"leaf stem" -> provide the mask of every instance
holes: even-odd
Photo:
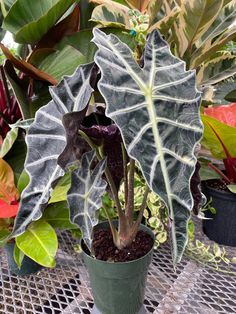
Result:
[[[110,227],[113,238],[114,243],[117,247],[118,246],[120,245],[120,241],[118,233],[116,228],[115,228],[109,213],[107,206],[104,204],[103,203],[103,207],[107,217]]]
[[[129,172],[128,189],[128,194],[126,210],[125,214],[128,219],[128,220],[130,223],[131,224],[133,220],[134,204],[134,183],[135,165],[135,160],[130,158],[130,167]]]
[[[219,169],[214,165],[211,163],[209,163],[208,166],[210,168],[220,175],[229,185],[231,182],[227,176]]]
[[[123,167],[124,184],[125,200],[125,208],[127,208],[128,196],[128,179],[127,162],[127,156],[125,148],[123,143],[121,143],[122,151]]]

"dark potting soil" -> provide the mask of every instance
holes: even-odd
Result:
[[[137,234],[135,239],[130,246],[120,250],[117,249],[113,242],[111,231],[109,229],[105,230],[104,229],[95,231],[94,235],[93,246],[96,258],[100,260],[106,261],[123,262],[131,261],[140,258],[148,253],[151,249],[153,245],[153,238],[147,233],[141,230]]]
[[[221,191],[223,191],[230,192],[228,188],[227,189],[227,184],[222,180],[214,179],[210,179],[212,180],[207,180],[206,185],[211,188]]]

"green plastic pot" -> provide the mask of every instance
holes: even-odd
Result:
[[[44,267],[35,262],[31,259],[26,256],[24,256],[22,263],[21,268],[19,269],[15,261],[13,256],[14,248],[15,243],[7,243],[4,247],[5,250],[7,254],[8,266],[11,274],[19,276],[23,276],[32,274],[37,272],[43,268]]]
[[[147,277],[148,269],[152,259],[153,252],[153,248],[143,257],[133,261],[127,262],[110,262],[98,260],[88,255],[83,249],[83,244],[82,247],[84,261],[89,273],[90,281],[92,289],[94,300],[96,310],[93,310],[93,313],[111,314],[134,314],[141,313],[145,294],[145,289]],[[95,228],[95,230],[100,229],[105,229],[109,228],[108,222],[98,224]],[[150,229],[141,224],[140,229],[145,231],[154,238],[154,234]]]

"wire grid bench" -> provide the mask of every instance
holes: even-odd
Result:
[[[75,242],[68,233],[64,232],[59,235],[60,248],[57,257],[57,265],[55,269],[43,269],[39,273],[26,277],[19,277],[11,275],[9,271],[4,250],[0,248],[0,313],[9,314],[13,313],[22,314],[38,314],[42,313],[59,314],[70,314],[79,313],[90,314],[93,306],[93,301],[87,272],[84,266],[80,255],[74,251],[74,247]],[[191,259],[184,257],[175,272],[172,265],[170,247],[166,244],[160,247],[154,254],[153,261],[149,271],[146,293],[145,308],[147,313],[162,314],[178,313],[185,314],[191,314],[198,313],[202,314],[231,313],[236,313],[236,276],[219,272],[208,268],[208,267],[197,264]],[[234,255],[236,255],[236,249],[232,248],[227,248]],[[231,271],[236,271],[236,265],[230,265]],[[203,235],[199,231],[199,235],[202,241]]]

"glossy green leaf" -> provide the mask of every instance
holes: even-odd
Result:
[[[229,184],[231,185],[227,185],[227,187],[232,193],[236,193],[236,185],[234,184]]]
[[[173,225],[172,232],[173,256],[174,264],[180,260],[187,242],[187,225],[193,205],[193,201],[190,189],[190,180],[195,169],[196,159],[194,155],[194,150],[202,135],[202,125],[200,120],[199,111],[201,97],[195,86],[195,71],[185,71],[185,63],[171,54],[169,46],[162,38],[158,31],[152,32],[148,38],[143,59],[144,65],[142,69],[135,61],[131,50],[114,35],[108,35],[95,28],[93,40],[99,48],[95,60],[101,70],[102,76],[98,86],[106,102],[106,115],[116,122],[120,130],[129,156],[136,160],[150,189],[160,196],[168,208]]]
[[[61,49],[66,45],[70,45],[75,48],[79,50],[86,58],[86,62],[93,62],[94,58],[94,56],[97,50],[96,45],[94,45],[91,41],[93,37],[92,30],[83,30],[72,35],[65,37],[56,47],[57,49]],[[121,29],[111,28],[107,28],[103,29],[105,33],[110,34],[110,33],[114,34],[120,38],[124,43],[128,44],[131,49],[134,50],[136,46],[135,40],[134,39],[128,32],[120,30]]]
[[[40,40],[45,33],[54,25],[67,10],[77,0],[53,0],[49,1],[45,0],[35,1],[21,0],[17,0],[10,9],[4,21],[4,28],[14,34],[16,42],[20,43],[33,44]]]
[[[71,75],[79,65],[86,63],[86,57],[83,55],[76,49],[70,46],[65,46],[61,51],[57,51],[47,56],[43,61],[38,64],[38,68],[43,71],[47,73],[57,80],[59,82],[62,80],[63,76],[67,75]]]
[[[18,134],[18,128],[13,128],[15,129],[11,129],[7,134],[7,135],[4,140],[3,143],[0,148],[0,157],[2,158],[9,152],[17,138]]]
[[[204,125],[204,133],[202,141],[202,143],[206,148],[210,149],[210,150],[214,157],[218,159],[222,159],[226,158],[226,156],[222,146],[220,142],[217,138],[215,134],[212,129],[216,130],[217,133],[228,150],[232,157],[236,157],[236,147],[235,143],[236,133],[236,128],[227,125],[211,117],[205,115],[201,115],[201,118]]]
[[[43,220],[39,220],[32,223],[24,233],[16,238],[16,243],[20,250],[26,255],[39,264],[46,267],[55,267],[56,263],[55,262],[55,256],[57,251],[58,245],[57,235],[51,225]]]
[[[59,181],[56,186],[53,190],[51,194],[51,197],[49,203],[54,203],[64,201],[67,199],[67,193],[70,187],[71,183],[71,175],[70,173],[66,173]]]
[[[17,188],[20,194],[22,193],[25,188],[26,188],[29,183],[29,176],[25,170],[23,170],[18,180],[17,184]]]
[[[25,255],[24,254],[19,248],[17,245],[18,244],[15,244],[13,254],[14,260],[16,263],[19,269],[21,268],[22,262],[24,258]]]
[[[49,205],[44,211],[43,215],[43,219],[49,223],[53,228],[67,229],[71,230],[72,229],[78,229],[78,226],[70,222],[70,217],[69,208],[67,202],[63,201],[65,202],[59,202],[52,204]]]

